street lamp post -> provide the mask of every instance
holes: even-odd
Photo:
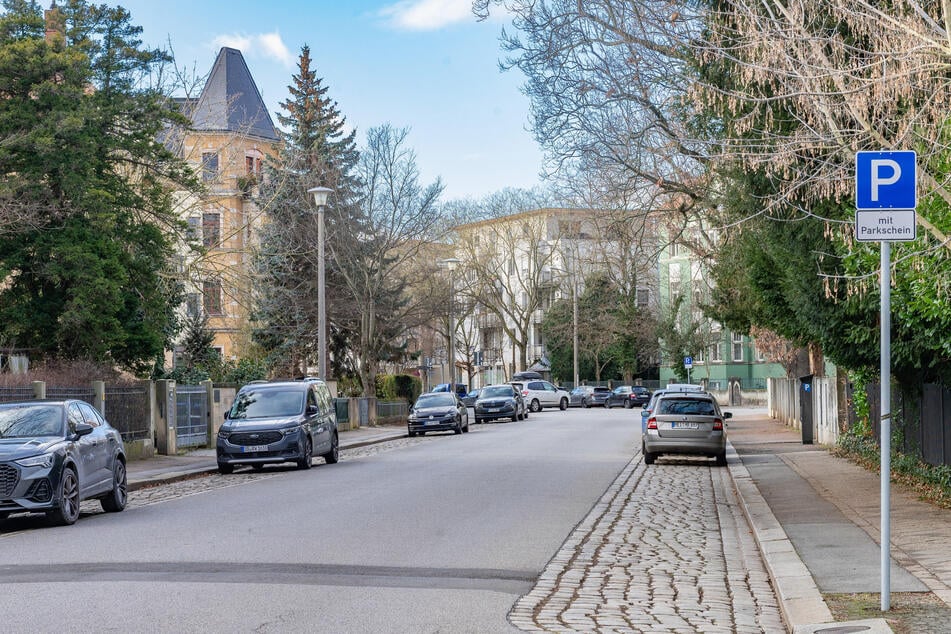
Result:
[[[574,387],[578,387],[579,383],[578,341],[578,287],[574,267],[572,267],[572,301],[573,323],[573,375]]]
[[[319,186],[307,190],[313,197],[317,208],[318,228],[318,357],[318,374],[321,379],[327,380],[327,338],[326,315],[325,280],[325,227],[324,212],[328,197],[333,192],[330,188]]]
[[[449,299],[449,352],[448,356],[450,376],[449,381],[449,389],[451,393],[456,394],[455,383],[455,338],[454,301],[454,277],[453,273],[460,263],[460,260],[456,258],[449,258],[438,262],[439,266],[449,271],[449,284],[450,288]]]

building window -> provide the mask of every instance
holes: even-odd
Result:
[[[202,178],[204,182],[210,182],[216,180],[218,176],[219,162],[218,152],[202,152]]]
[[[188,228],[188,232],[187,236],[188,240],[196,242],[201,238],[201,228],[202,218],[199,216],[195,215],[193,216],[189,216],[187,220]]]
[[[722,362],[722,342],[717,342],[710,347],[710,362]]]
[[[205,314],[210,315],[222,315],[222,291],[220,281],[214,280],[210,280],[203,283],[203,306]]]
[[[679,295],[681,290],[681,268],[680,263],[673,262],[669,264],[668,275],[670,293],[671,299]]]
[[[248,154],[250,155],[246,155],[246,172],[248,176],[260,177],[262,170],[262,159],[256,155]]]
[[[220,246],[221,232],[221,215],[218,213],[204,213],[202,216],[202,230],[203,246],[208,247],[216,247]]]
[[[188,317],[194,318],[199,316],[201,303],[200,295],[197,293],[189,293],[186,297],[186,313]]]
[[[693,358],[694,364],[704,364],[705,358],[704,351],[701,347],[696,353]]]
[[[636,305],[638,309],[647,309],[649,305],[650,295],[650,291],[648,288],[638,287],[635,292],[635,299]]]
[[[744,361],[743,346],[743,335],[734,333],[732,335],[732,358],[734,362],[740,362]]]

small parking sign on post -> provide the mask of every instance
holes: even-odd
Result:
[[[864,151],[856,153],[856,215],[855,230],[858,241],[880,241],[881,274],[880,279],[880,396],[881,513],[880,541],[881,547],[881,611],[888,611],[890,607],[890,470],[891,438],[890,361],[891,352],[890,273],[890,242],[895,241],[913,241],[916,237],[916,222],[915,209],[917,201],[916,156],[915,151]]]

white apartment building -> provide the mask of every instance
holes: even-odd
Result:
[[[456,256],[461,262],[456,278],[457,306],[464,306],[466,311],[457,334],[456,358],[463,367],[470,363],[477,367],[473,387],[506,381],[515,372],[526,370],[549,372],[548,350],[540,328],[546,312],[555,300],[582,294],[586,276],[604,270],[621,288],[634,288],[639,306],[653,307],[657,293],[657,241],[652,227],[644,227],[643,216],[628,210],[619,211],[560,208],[542,208],[456,227]],[[464,369],[456,379],[466,381]],[[586,319],[587,315],[578,315],[579,321]]]

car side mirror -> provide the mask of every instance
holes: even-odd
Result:
[[[88,435],[93,432],[94,427],[86,423],[76,423],[74,430],[75,436],[77,439],[84,436]]]
[[[305,411],[306,415],[310,416],[315,415],[319,413],[319,409],[318,405],[314,404],[308,404]]]
[[[732,416],[733,416],[731,412],[724,412],[723,414],[723,418],[726,419],[732,418]]]

